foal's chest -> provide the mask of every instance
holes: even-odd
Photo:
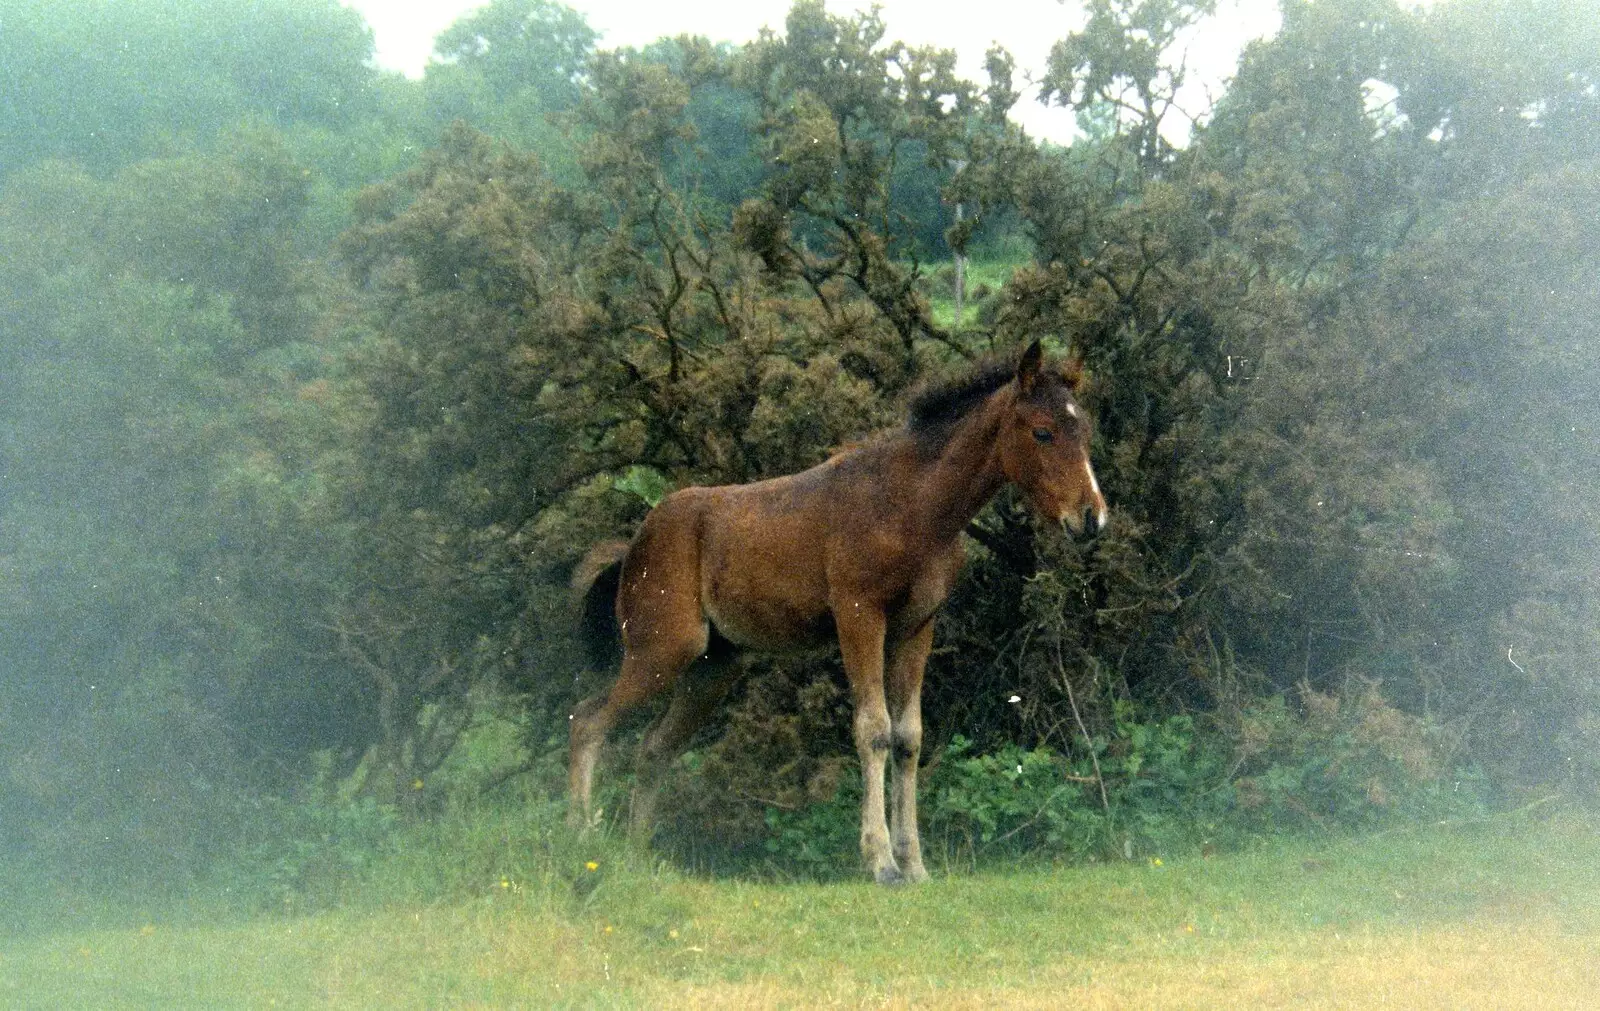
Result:
[[[957,543],[951,548],[924,559],[922,565],[909,574],[902,588],[883,603],[889,639],[899,639],[914,633],[936,614],[953,589],[964,561],[964,552]]]

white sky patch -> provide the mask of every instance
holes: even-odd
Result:
[[[1404,127],[1408,120],[1404,113],[1399,112],[1395,103],[1399,95],[1398,89],[1389,83],[1375,78],[1370,78],[1362,82],[1361,88],[1363,93],[1364,108],[1367,115],[1375,123],[1376,133],[1380,136]]]
[[[1014,86],[1023,93],[1012,113],[1031,135],[1064,144],[1074,133],[1075,121],[1070,109],[1041,107],[1037,88],[1027,83],[1043,74],[1052,44],[1083,26],[1084,12],[1076,3],[1053,0],[997,0],[977,8],[944,0],[880,0],[888,39],[957,50],[959,74],[982,86],[984,53],[995,42],[1010,50],[1019,68]],[[642,46],[661,37],[685,33],[738,43],[753,40],[764,25],[781,34],[790,0],[703,0],[690,4],[612,0],[569,0],[567,5],[580,12],[601,36],[601,47]],[[1207,107],[1235,68],[1240,50],[1251,40],[1276,33],[1280,23],[1275,0],[1221,0],[1217,17],[1198,28],[1186,46],[1189,80],[1181,104],[1195,114]],[[484,4],[471,0],[343,0],[362,13],[374,30],[378,66],[420,77],[431,55],[433,38],[462,15]],[[829,0],[827,7],[835,15],[869,9],[872,0]]]

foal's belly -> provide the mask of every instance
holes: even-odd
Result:
[[[720,634],[743,648],[765,652],[786,652],[804,650],[829,642],[835,631],[827,603],[826,586],[807,559],[790,555],[779,560],[750,549],[751,545],[728,546],[730,550],[712,552],[702,561],[702,605],[707,618]]]
[[[744,649],[765,652],[785,652],[808,649],[830,640],[833,630],[821,553],[823,530],[810,510],[794,508],[790,478],[743,486],[707,490],[701,531],[700,576],[701,601],[706,617],[721,635]]]
[[[801,651],[832,645],[838,638],[831,596],[825,581],[769,571],[764,579],[752,571],[729,571],[709,571],[703,579],[703,609],[709,622],[722,636],[744,649],[777,653]],[[957,567],[939,561],[912,583],[882,602],[887,640],[893,642],[910,637],[931,620],[945,601]]]
[[[711,624],[719,634],[741,648],[764,653],[784,653],[806,651],[830,644],[834,637],[834,624],[829,610],[800,609],[772,599],[718,600],[714,598],[706,601],[705,611]]]

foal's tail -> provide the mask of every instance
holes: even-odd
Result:
[[[621,540],[608,540],[597,544],[589,550],[573,571],[570,584],[576,608],[579,636],[590,664],[597,668],[606,669],[614,666],[621,660],[622,650],[616,612],[616,599],[620,583],[622,563],[629,549],[629,543]]]

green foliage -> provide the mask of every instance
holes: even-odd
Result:
[[[562,111],[576,106],[581,94],[580,80],[585,71],[598,35],[574,9],[550,0],[499,0],[465,15],[438,36],[433,49],[444,63],[478,72],[502,102],[526,90],[537,94],[540,105],[551,111]]]
[[[291,255],[302,175],[265,130],[225,141],[220,152],[132,166],[101,182],[70,166],[39,166],[10,175],[0,196],[0,240],[16,252],[1,268],[0,466],[7,478],[0,496],[0,668],[0,709],[16,729],[0,749],[6,775],[0,799],[7,848],[54,856],[65,875],[181,885],[226,845],[241,791],[283,772],[309,740],[328,746],[343,743],[342,716],[353,704],[312,674],[323,639],[306,625],[335,575],[338,530],[321,526],[324,480],[311,471],[328,427],[296,393],[326,368],[320,349],[290,339],[306,324],[298,259]]]
[[[1083,807],[1087,799],[1066,762],[1043,745],[1028,749],[1012,744],[992,754],[972,755],[972,742],[958,734],[947,746],[930,781],[925,806],[930,852],[941,854],[945,861],[976,862],[977,855],[1011,857],[1023,854],[1058,853],[1095,844],[1089,840],[1094,813]]]
[[[335,779],[330,755],[319,754],[313,778],[297,798],[266,797],[256,802],[244,823],[241,842],[214,870],[217,882],[229,899],[243,909],[294,913],[336,902],[342,890],[363,877],[364,873],[379,865],[398,843],[399,811],[394,806],[382,804],[370,795],[359,796]]]
[[[1108,736],[1077,740],[1071,753],[1010,743],[983,754],[965,736],[955,735],[922,773],[921,817],[925,852],[936,867],[966,869],[1013,864],[1019,860],[1080,861],[1140,859],[1238,847],[1269,834],[1346,832],[1396,826],[1422,819],[1470,819],[1483,815],[1488,798],[1482,776],[1474,769],[1448,769],[1442,764],[1453,748],[1438,728],[1402,714],[1367,685],[1343,698],[1303,690],[1298,707],[1279,695],[1252,706],[1237,726],[1200,729],[1188,715],[1140,722],[1126,705],[1117,707],[1118,719]],[[810,788],[809,802],[766,806],[761,857],[723,852],[703,842],[695,855],[703,864],[740,866],[823,879],[852,874],[856,866],[861,783],[853,768]]]
[[[309,201],[309,171],[293,160],[279,136],[268,128],[224,133],[212,155],[142,161],[118,173],[105,197],[109,208],[106,240],[117,247],[109,255],[136,265],[140,274],[168,283],[189,285],[225,296],[246,334],[241,347],[227,350],[237,357],[300,337],[308,325],[296,242]]]
[[[693,81],[685,113],[694,135],[676,147],[664,169],[677,190],[716,202],[722,215],[761,188],[770,169],[755,141],[760,109],[753,96],[736,87],[721,74],[713,74]],[[646,50],[644,55],[661,59],[671,65],[686,65],[689,58],[704,58],[677,42],[664,41]],[[732,55],[719,49],[717,61],[731,63]]]
[[[1056,43],[1050,52],[1047,72],[1041,81],[1040,102],[1056,102],[1079,110],[1080,122],[1092,136],[1125,138],[1128,147],[1146,168],[1159,169],[1175,152],[1162,127],[1170,128],[1169,115],[1185,82],[1184,60],[1173,56],[1184,33],[1216,11],[1214,0],[1090,0],[1085,28]]]
[[[916,252],[915,239],[895,189],[902,160],[914,160],[936,171],[955,159],[965,126],[959,112],[972,102],[972,86],[954,76],[954,53],[927,48],[913,49],[898,43],[883,45],[885,27],[877,10],[851,17],[834,17],[816,0],[799,0],[789,12],[784,39],[768,35],[752,44],[738,67],[738,81],[758,97],[762,115],[759,130],[775,169],[766,182],[763,202],[747,205],[745,245],[762,258],[764,268],[780,278],[802,277],[815,287],[827,280],[848,280],[894,326],[908,352],[918,338],[942,336],[929,319],[926,303],[915,293],[916,267],[903,271],[896,262]]]
[[[623,474],[613,480],[613,486],[616,490],[636,496],[648,506],[653,507],[673,489],[664,475],[650,467],[638,465],[630,466]]]
[[[569,566],[597,539],[626,535],[669,488],[790,473],[897,417],[907,388],[971,356],[1040,338],[1086,362],[1097,474],[1113,506],[1111,530],[1092,547],[1069,545],[1004,494],[974,527],[967,575],[947,606],[926,689],[928,836],[946,863],[1148,855],[1277,833],[1387,826],[1406,816],[1461,817],[1538,785],[1591,794],[1597,778],[1595,412],[1597,78],[1594,5],[1463,0],[1413,12],[1380,0],[1285,3],[1283,32],[1248,48],[1233,84],[1182,145],[1171,121],[1182,37],[1211,4],[1103,1],[1054,51],[1043,97],[1078,110],[1086,135],[1066,150],[1038,146],[1007,124],[1015,66],[993,50],[986,89],[956,77],[953,54],[898,45],[878,12],[836,16],[811,0],[746,48],[687,38],[607,52],[573,10],[542,0],[500,0],[447,30],[424,82],[376,73],[360,17],[328,0],[0,3],[0,248],[0,722],[0,846],[30,866],[182,884],[243,831],[292,830],[229,871],[255,902],[333,903],[346,882],[405,865],[437,895],[536,877],[578,888],[579,846],[556,826],[565,715],[599,680],[581,671],[567,631]],[[843,873],[854,864],[857,793],[835,660],[759,661],[726,723],[671,784],[660,845],[690,866]],[[919,261],[941,247],[977,253],[971,318],[951,327],[947,277]],[[473,791],[508,775],[526,794],[480,819]],[[458,844],[460,868],[425,870],[434,845]],[[482,713],[518,710],[487,744]],[[291,802],[316,754],[322,779]]]
[[[1240,845],[1259,833],[1349,830],[1401,823],[1419,816],[1468,817],[1480,813],[1483,796],[1476,779],[1460,773],[1446,784],[1433,764],[1437,750],[1414,724],[1370,694],[1359,701],[1366,709],[1336,729],[1315,714],[1297,717],[1280,696],[1266,703],[1244,731],[1199,730],[1186,715],[1137,723],[1125,706],[1111,735],[1078,744],[1070,756],[1040,745],[1028,750],[1011,744],[991,754],[974,755],[971,741],[956,736],[931,771],[924,815],[934,850],[963,865],[1031,857],[1061,860],[1130,859]],[[1277,730],[1272,748],[1253,743],[1268,722]],[[1338,700],[1322,697],[1320,704],[1338,709]]]
[[[796,874],[813,879],[828,880],[853,876],[859,863],[859,844],[861,800],[860,772],[851,769],[840,776],[836,793],[829,799],[794,809],[768,807],[765,819],[766,837],[762,844],[769,866],[784,875]]]
[[[589,91],[586,81],[597,35],[580,14],[565,5],[547,0],[499,0],[462,16],[435,40],[434,52],[438,59],[430,64],[420,90],[428,119],[437,134],[459,120],[538,156],[566,185],[578,185],[581,178],[575,156],[576,143],[570,116]]]
[[[371,32],[355,11],[332,0],[282,0],[241,6],[228,0],[73,0],[10,0],[0,5],[0,93],[8,96],[0,111],[0,143],[7,152],[4,173],[48,159],[71,159],[104,173],[152,155],[169,154],[191,142],[207,143],[217,131],[247,118],[260,117],[282,124],[294,122],[341,123],[369,107],[367,90],[373,80]]]
[[[1233,792],[1242,825],[1265,830],[1304,832],[1332,828],[1365,828],[1425,818],[1470,817],[1481,813],[1486,799],[1481,776],[1473,769],[1442,769],[1440,759],[1452,750],[1440,728],[1401,713],[1384,701],[1374,685],[1364,684],[1341,696],[1324,695],[1302,686],[1298,713],[1281,695],[1249,708],[1236,729]]]

